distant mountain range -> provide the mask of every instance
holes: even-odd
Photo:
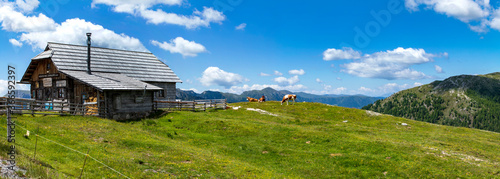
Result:
[[[30,91],[28,90],[12,90],[15,91],[16,97],[17,98],[22,98],[29,99],[31,98]],[[2,97],[6,97],[9,95],[7,94],[6,94]]]
[[[362,108],[378,112],[416,120],[446,125],[468,127],[500,132],[500,72],[484,75],[463,75],[451,77],[442,81],[436,81],[429,84],[399,92],[383,100],[377,101],[373,104],[368,105]]]
[[[206,91],[199,94],[193,91],[189,90],[185,91],[186,90],[177,89],[177,99],[187,100],[210,99],[227,99],[229,103],[242,102],[247,101],[246,97],[259,98],[263,95],[266,96],[266,101],[281,101],[284,95],[289,94],[297,94],[297,102],[315,102],[339,106],[345,107],[356,108],[360,108],[377,100],[384,99],[381,97],[371,97],[360,95],[317,95],[301,92],[295,93],[285,90],[278,91],[271,88],[264,88],[266,89],[259,90],[245,91],[240,95],[229,93],[225,93],[213,91]]]

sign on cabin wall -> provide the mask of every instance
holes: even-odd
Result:
[[[39,78],[46,78],[59,77],[59,73],[53,73],[51,74],[41,74],[40,73]]]
[[[67,83],[66,80],[60,80],[56,81],[56,87],[66,87]]]
[[[44,78],[43,81],[43,86],[46,87],[52,87],[52,78]]]

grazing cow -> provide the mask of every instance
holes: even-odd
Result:
[[[259,102],[265,102],[265,96],[263,95],[259,100]]]
[[[296,95],[292,94],[288,94],[284,96],[282,100],[281,105],[286,101],[287,103],[288,106],[288,101],[291,100],[293,101],[293,105],[294,104],[297,97]]]
[[[247,97],[247,100],[250,102],[258,102],[258,99],[253,98],[249,97]]]

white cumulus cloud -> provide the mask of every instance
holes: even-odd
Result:
[[[290,70],[289,73],[291,75],[304,75],[305,73],[306,72],[302,69],[298,70],[294,69],[295,70]]]
[[[295,76],[288,78],[282,77],[278,77],[272,80],[275,82],[280,86],[287,86],[294,85],[300,81],[298,76],[296,74]]]
[[[353,48],[347,47],[345,47],[341,49],[333,49],[335,48],[328,49],[323,52],[323,59],[327,61],[334,60],[341,60],[358,59],[361,57],[361,53],[352,49]]]
[[[318,91],[319,90],[314,90],[306,91],[307,93],[316,94],[346,94],[346,93],[348,89],[344,87],[340,87],[334,88],[330,85],[322,84],[323,89]]]
[[[158,5],[181,5],[183,2],[183,0],[143,0],[139,1],[123,0],[94,0],[92,3],[92,7],[96,7],[97,4],[102,4],[107,5],[113,7],[113,11],[120,13],[126,13],[142,17],[149,23],[158,24],[170,24],[183,26],[189,29],[194,29],[200,27],[209,27],[211,23],[216,23],[220,24],[226,19],[225,15],[221,12],[214,9],[210,7],[204,7],[202,12],[195,9],[192,15],[181,15],[174,13],[166,12],[161,9],[156,9],[151,9]]]
[[[69,19],[59,25],[52,31],[44,31],[25,33],[22,34],[20,40],[38,49],[44,49],[47,42],[56,42],[72,44],[78,44],[82,45],[86,44],[86,38],[85,34],[88,32],[92,33],[92,46],[104,47],[127,50],[148,51],[138,39],[122,34],[118,34],[100,25],[93,24],[82,19],[74,18],[76,19]]]
[[[318,83],[323,83],[323,82],[320,78],[316,78],[315,82],[316,81]]]
[[[22,47],[24,45],[22,43],[15,39],[9,39],[9,42],[13,45],[18,47]]]
[[[492,18],[492,19],[489,24],[491,27],[492,28],[500,31],[500,9],[497,9],[494,14]]]
[[[8,87],[8,81],[4,80],[1,80],[0,78],[0,84],[1,82],[0,87],[0,96],[2,97],[6,94],[8,90],[7,91]]]
[[[397,49],[373,53],[374,54],[367,54],[356,61],[342,65],[344,69],[340,70],[346,73],[360,77],[388,79],[390,80],[397,79],[416,79],[431,78],[422,72],[416,71],[409,68],[414,65],[432,62],[434,57],[438,57],[439,55],[426,53],[424,49],[403,48],[399,47]]]
[[[7,80],[4,80],[0,79],[0,97],[2,97],[7,94],[8,90],[9,90],[8,87],[9,85]],[[30,85],[20,84],[17,83],[15,86],[15,90],[30,90]]]
[[[24,14],[15,9],[24,9],[24,12],[36,7],[36,2],[29,0],[25,1],[19,1],[17,4],[8,2],[0,3],[0,22],[4,31],[11,32],[20,33],[19,39],[10,39],[9,42],[14,45],[18,46],[23,44],[27,44],[33,47],[33,49],[44,49],[48,42],[54,42],[74,44],[78,44],[82,45],[86,44],[86,38],[85,34],[89,32],[93,33],[92,36],[93,45],[103,47],[127,50],[148,51],[138,39],[122,34],[118,34],[101,26],[78,18],[68,19],[60,24],[56,23],[53,19],[49,18],[41,13],[37,15],[29,16]]]
[[[236,30],[244,30],[246,28],[247,24],[245,23],[243,23],[235,27]]]
[[[183,1],[184,0],[139,0],[141,1],[135,0],[93,0],[92,5],[94,8],[96,4],[104,4],[109,6],[113,6],[113,10],[116,12],[120,12],[133,13],[138,9],[147,9],[152,7],[155,5],[181,5]]]
[[[404,84],[390,83],[380,86],[379,87],[374,89],[368,88],[363,86],[356,90],[355,93],[370,96],[375,96],[390,95],[397,92],[422,85],[421,83],[416,82],[413,84]]]
[[[40,3],[38,0],[16,0],[16,4],[19,9],[24,12],[30,12],[37,8]]]
[[[261,72],[259,75],[260,76],[271,76],[273,75]]]
[[[171,53],[178,53],[182,55],[184,57],[195,57],[200,53],[207,52],[206,48],[202,45],[193,41],[188,41],[181,37],[177,37],[177,38],[170,40],[170,42],[163,42],[161,43],[155,40],[151,41],[152,44],[170,52]]]
[[[17,11],[16,10],[15,4],[9,3],[0,3],[1,7],[0,8],[0,21],[2,24],[2,29],[6,31],[13,32],[35,32],[54,31],[58,25],[54,20],[49,18],[41,13],[36,16],[26,16],[22,13]]]
[[[226,89],[230,88],[230,87],[241,83],[248,80],[244,78],[244,77],[238,74],[227,72],[217,67],[209,67],[202,73],[202,77],[198,79],[200,81],[202,85],[207,86],[216,85],[225,87]]]
[[[283,74],[282,73],[278,71],[274,71],[274,75],[278,76],[282,76]]]
[[[437,73],[443,73],[443,70],[440,66],[436,65],[435,64],[435,69]]]
[[[456,18],[464,22],[468,22],[472,20],[479,20],[490,15],[488,10],[489,6],[489,2],[487,3],[483,0],[473,1],[475,0],[406,0],[405,3],[406,7],[410,10],[415,11],[419,10],[419,6],[424,6],[427,8],[432,9],[437,12],[447,15],[447,16]]]
[[[229,89],[226,91],[230,93],[240,94],[246,91],[255,90],[261,90],[268,87],[272,88],[276,90],[286,90],[294,92],[298,92],[303,91],[307,89],[307,87],[301,84],[292,85],[286,86],[273,85],[265,84],[254,84],[250,86],[246,84],[242,86],[233,86]]]
[[[416,11],[420,10],[421,5],[426,9],[431,9],[438,13],[447,15],[449,17],[455,18],[459,20],[468,24],[471,30],[478,32],[486,32],[488,28],[488,24],[493,28],[495,28],[493,24],[488,19],[495,19],[491,17],[492,11],[489,0],[405,0],[405,4],[406,8],[410,11]]]

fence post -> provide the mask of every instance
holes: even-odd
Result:
[[[89,147],[87,154],[85,156],[84,162],[81,173],[79,178],[81,179],[84,169],[88,155],[88,154],[90,150],[90,149]]]
[[[34,113],[35,109],[34,105],[35,101],[31,101],[30,104],[31,115],[34,117]]]
[[[85,106],[84,105],[83,103],[81,106],[82,116],[85,116],[86,110]]]
[[[60,109],[59,113],[62,115],[64,109],[64,105],[62,101],[60,104]]]
[[[193,103],[193,105],[192,109],[194,113],[195,109],[196,101],[193,101],[192,105]]]

